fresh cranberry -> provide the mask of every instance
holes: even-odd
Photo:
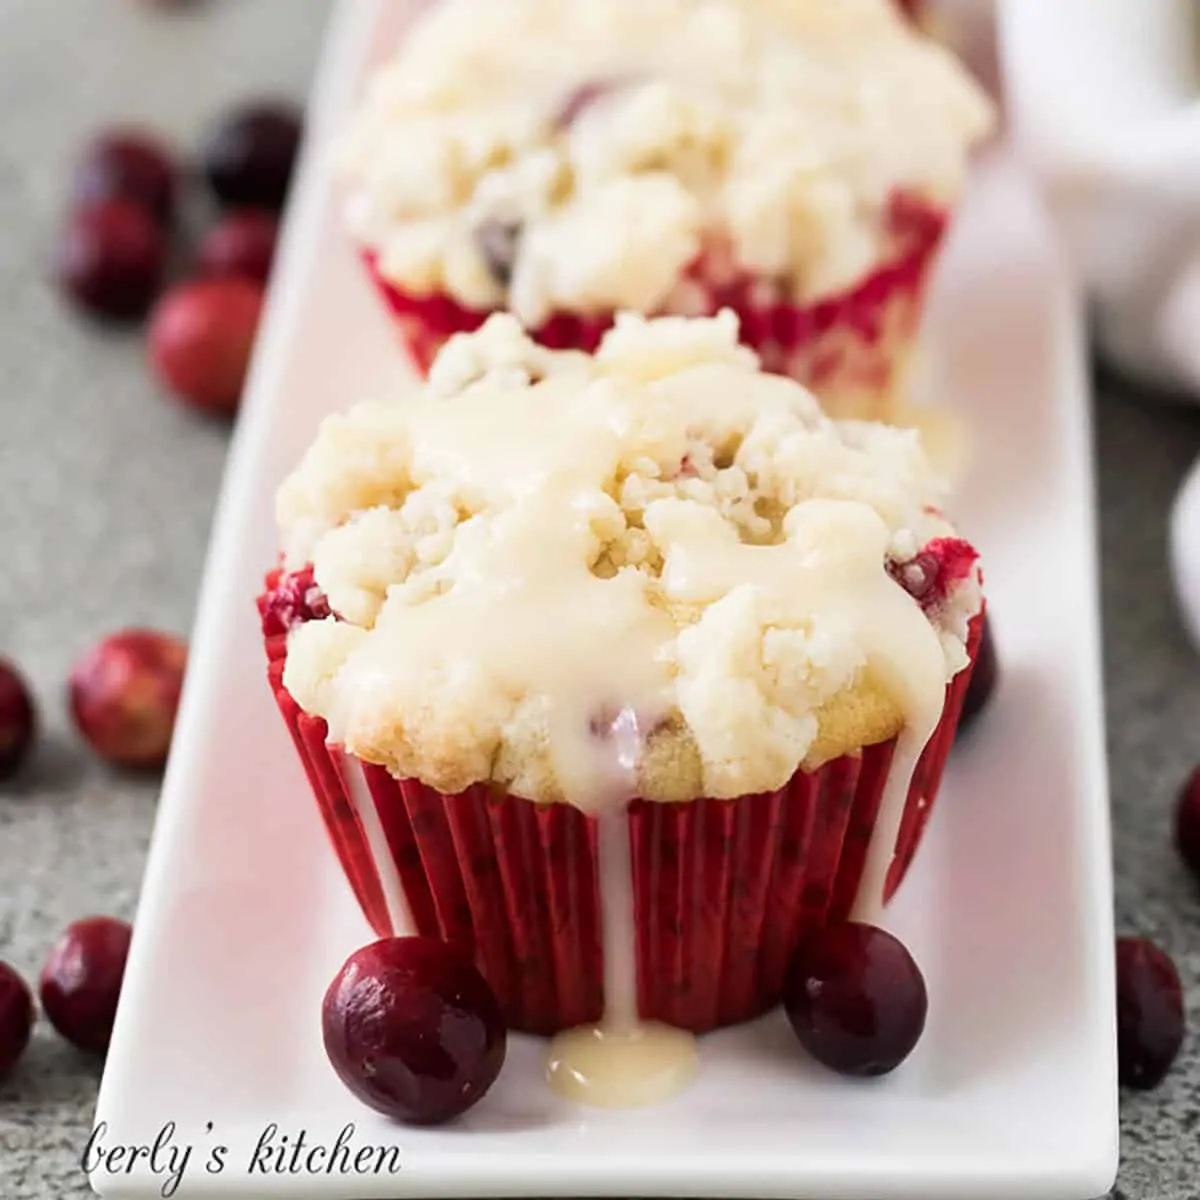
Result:
[[[6,660],[0,659],[0,780],[12,776],[21,767],[32,747],[37,727],[36,709],[30,690],[15,666]]]
[[[1185,862],[1195,876],[1200,881],[1200,767],[1196,767],[1182,788],[1177,801],[1175,831],[1177,848]]]
[[[888,562],[887,571],[924,609],[931,609],[945,601],[954,585],[966,579],[978,559],[978,554],[968,542],[955,538],[939,538],[928,543],[923,550],[909,560]]]
[[[264,637],[285,635],[298,625],[314,620],[323,620],[333,615],[327,598],[315,581],[313,568],[309,566],[297,572],[281,574],[268,592],[258,600]]]
[[[10,966],[0,960],[0,1079],[4,1078],[13,1068],[28,1045],[34,1021],[34,1008],[31,992],[24,979]]]
[[[1185,1023],[1181,982],[1173,961],[1154,944],[1143,938],[1125,937],[1116,941],[1117,1033],[1119,1079],[1122,1084],[1139,1089],[1151,1089],[1161,1082],[1173,1063],[1182,1044]]]
[[[243,276],[260,283],[266,283],[271,271],[278,233],[278,221],[272,214],[256,209],[245,209],[231,213],[209,232],[201,244],[198,257],[200,273],[211,276]]]
[[[226,205],[255,207],[278,211],[285,201],[302,134],[302,122],[299,114],[290,104],[260,103],[240,109],[228,115],[210,132],[204,152],[205,173],[216,196]]]
[[[972,723],[989,703],[995,691],[999,673],[998,662],[989,619],[985,615],[973,672],[964,699],[960,717],[959,730],[964,729]]]
[[[166,259],[165,236],[154,218],[142,207],[128,200],[115,199],[88,206],[75,212],[68,221],[57,246],[54,263],[55,275],[63,291],[78,307],[92,315],[124,320],[143,317],[161,289]]]
[[[167,148],[151,135],[137,130],[115,130],[99,137],[88,146],[81,160],[75,182],[75,196],[78,204],[87,205],[117,199],[129,201],[143,208],[164,226],[170,224],[175,212],[178,170],[173,157]]]
[[[158,768],[165,762],[171,741],[187,657],[186,643],[174,637],[150,630],[132,629],[108,637],[75,663],[69,682],[70,707],[79,731],[101,757],[114,764],[135,768]]]
[[[51,951],[40,976],[40,999],[47,1018],[64,1038],[82,1050],[100,1054],[107,1050],[116,1013],[132,931],[128,923],[109,917],[98,916],[77,921],[67,927]]]
[[[163,297],[152,316],[149,343],[150,362],[170,392],[202,411],[228,416],[237,411],[253,351],[263,304],[263,287],[246,278],[203,279],[180,286]]]
[[[814,1058],[839,1073],[855,1076],[879,1076],[894,1070],[914,1049],[924,1029],[927,1011],[927,995],[923,976],[905,946],[890,933],[870,925],[844,922],[816,932],[800,941],[790,961],[784,987],[784,1007],[797,1039]]]
[[[467,955],[435,938],[384,938],[351,955],[331,984],[323,1001],[324,1046],[335,1071],[356,1098],[385,1115],[412,1124],[437,1124],[458,1116],[479,1101],[495,1082],[506,1057],[506,1030],[497,998]]]

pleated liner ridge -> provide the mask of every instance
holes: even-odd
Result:
[[[414,780],[399,780],[327,743],[326,722],[303,712],[282,684],[287,637],[268,637],[269,680],[312,786],[334,849],[368,922],[380,937],[412,931],[392,929],[379,872],[397,873],[417,932],[457,943],[470,951],[502,1003],[510,1028],[544,1035],[602,1017],[602,960],[595,820],[565,804],[539,805],[482,785],[446,796]],[[699,1032],[752,1019],[778,1003],[787,960],[801,935],[850,913],[896,745],[889,741],[837,759],[812,772],[799,772],[779,791],[729,800],[703,799],[680,803],[632,802],[629,815],[634,881],[639,1003],[642,1016]],[[925,828],[954,737],[980,638],[983,617],[974,619],[969,649],[972,663],[949,684],[943,716],[914,773],[888,883],[889,899],[904,877]],[[391,861],[376,863],[352,800],[350,772],[360,772],[378,813]]]

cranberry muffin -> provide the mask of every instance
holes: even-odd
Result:
[[[403,925],[471,947],[514,1028],[545,1033],[597,1019],[603,1002],[605,888],[624,886],[602,870],[597,828],[622,821],[641,1015],[698,1032],[747,1019],[777,1003],[788,956],[801,934],[835,919],[876,913],[904,875],[939,785],[978,643],[983,605],[978,557],[940,512],[942,492],[914,433],[876,423],[834,422],[796,381],[762,371],[729,312],[710,319],[620,317],[594,356],[539,346],[505,313],[446,344],[419,393],[331,416],[277,496],[283,556],[260,601],[271,682],[348,877],[375,931],[386,936]]]
[[[476,328],[494,310],[510,311],[546,346],[594,350],[617,310],[696,316],[732,308],[765,369],[790,375],[815,390],[834,416],[887,417],[918,326],[923,292],[964,181],[969,150],[989,131],[992,113],[985,95],[951,53],[912,25],[890,0],[604,0],[439,0],[372,80],[340,148],[350,228],[423,370],[449,335]]]

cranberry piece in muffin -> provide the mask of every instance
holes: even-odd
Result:
[[[888,569],[893,578],[927,610],[944,602],[955,585],[967,579],[978,560],[978,552],[966,540],[955,538],[938,538],[931,541],[914,558],[901,562],[889,562]]]
[[[491,276],[501,285],[507,286],[510,282],[522,234],[520,223],[490,220],[480,225],[476,232],[475,241],[481,257]]]
[[[313,568],[309,566],[297,572],[279,573],[269,591],[259,598],[258,603],[264,636],[271,637],[288,633],[298,625],[314,620],[322,620],[333,615],[326,597],[315,581]]]

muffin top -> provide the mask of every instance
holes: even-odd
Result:
[[[440,0],[373,79],[341,148],[353,227],[389,280],[412,294],[445,292],[470,309],[507,307],[532,327],[554,312],[678,311],[671,294],[704,254],[713,273],[741,271],[772,282],[776,294],[801,302],[837,292],[859,281],[889,252],[889,206],[898,194],[913,194],[940,207],[960,190],[967,148],[990,128],[991,108],[983,93],[948,51],[912,27],[888,0]]]
[[[734,796],[776,789],[796,771],[911,729],[925,737],[940,717],[946,682],[966,664],[967,624],[982,604],[976,556],[936,509],[942,492],[914,433],[879,425],[831,421],[798,383],[759,371],[754,353],[737,345],[737,319],[727,312],[714,319],[620,317],[595,356],[539,348],[507,314],[448,343],[420,391],[328,418],[277,498],[286,567],[312,569],[334,615],[297,625],[289,634],[285,684],[302,708],[327,720],[331,738],[361,758],[449,793],[486,781],[526,798],[590,806],[625,778],[629,791],[652,801]]]

